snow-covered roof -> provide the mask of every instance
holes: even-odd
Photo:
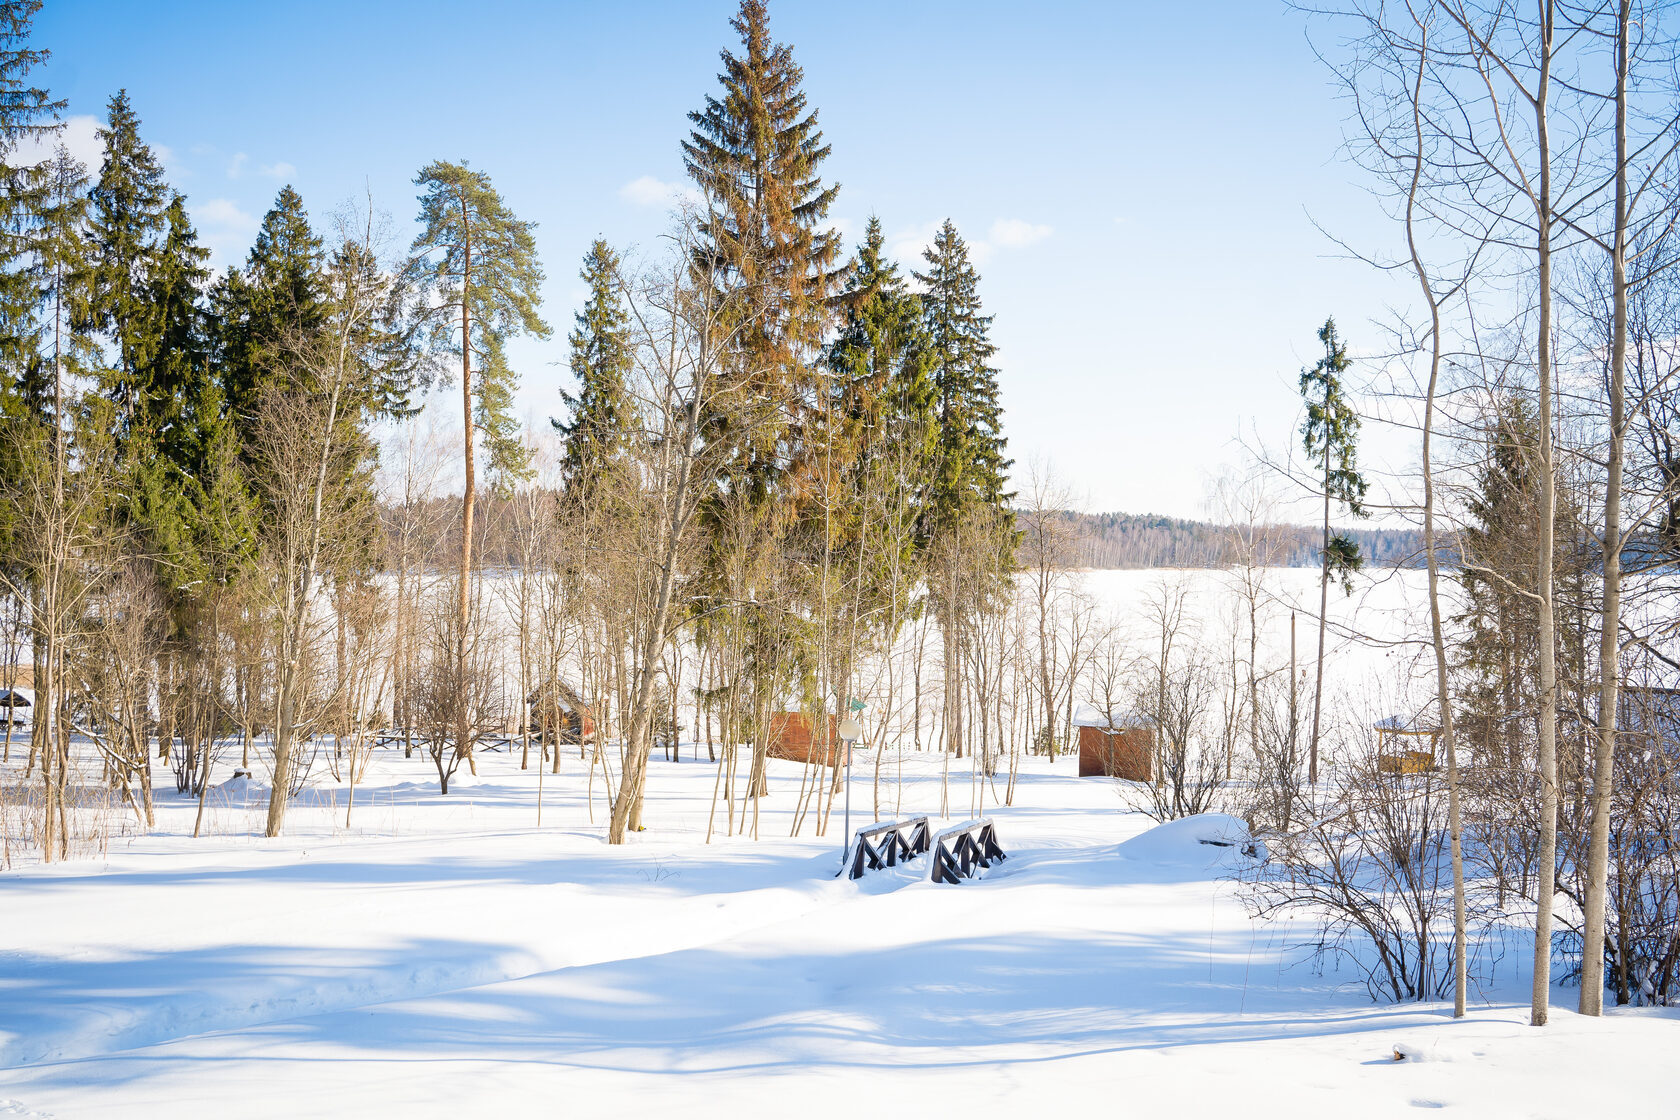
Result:
[[[1081,703],[1077,706],[1074,713],[1073,725],[1083,727],[1087,726],[1107,729],[1144,728],[1153,726],[1153,721],[1147,716],[1133,711],[1122,709],[1104,710],[1092,704]]]
[[[1417,716],[1391,715],[1375,722],[1373,726],[1375,730],[1406,734],[1433,734],[1439,731],[1438,726],[1424,721]]]

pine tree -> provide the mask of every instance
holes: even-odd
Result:
[[[803,436],[817,409],[819,348],[840,273],[833,268],[841,250],[838,234],[824,224],[839,187],[823,185],[818,169],[830,153],[801,87],[803,75],[788,45],[771,43],[764,0],[743,0],[731,25],[741,37],[742,54],[722,51],[721,96],[707,96],[704,108],[690,113],[694,128],[683,146],[686,167],[707,207],[700,223],[697,272],[724,285],[740,317],[732,341],[738,355],[730,376],[766,407],[751,409],[747,422],[718,411],[708,418],[709,438],[734,450],[732,486],[746,489],[756,502],[768,499],[795,457],[812,452]]]
[[[312,230],[300,196],[289,185],[281,189],[272,208],[266,214],[243,270],[230,270],[214,294],[223,392],[228,406],[241,416],[254,411],[264,387],[271,382],[283,350],[302,345],[320,326],[326,314],[323,241]]]
[[[582,309],[575,316],[575,328],[567,338],[571,349],[570,368],[579,385],[575,395],[562,389],[561,395],[569,411],[569,419],[552,422],[565,441],[562,475],[568,490],[587,495],[624,449],[631,409],[626,384],[633,358],[629,333],[629,316],[619,292],[619,258],[604,239],[596,239],[585,258],[580,275],[590,293]]]
[[[116,367],[103,374],[101,389],[118,404],[120,426],[126,429],[135,422],[141,391],[136,382],[138,366],[150,359],[158,341],[152,333],[156,321],[149,305],[148,281],[158,249],[158,240],[166,231],[169,199],[161,167],[151,150],[139,137],[139,121],[125,91],[118,91],[109,104],[107,125],[98,132],[105,151],[100,176],[91,193],[90,235],[95,261],[92,321],[109,339],[116,353]]]
[[[469,622],[476,470],[473,440],[474,430],[484,432],[492,473],[516,478],[528,471],[528,457],[510,409],[516,377],[505,361],[505,337],[518,332],[548,338],[549,328],[539,315],[541,270],[532,233],[535,224],[518,219],[506,206],[486,173],[439,160],[424,168],[414,182],[422,188],[420,219],[425,228],[412,245],[415,255],[430,258],[424,280],[437,299],[430,332],[433,351],[460,356],[463,403],[464,480],[458,638],[463,658]]]
[[[1356,467],[1359,419],[1348,402],[1340,376],[1351,366],[1345,344],[1339,339],[1333,319],[1327,319],[1317,335],[1325,350],[1324,357],[1300,375],[1300,391],[1307,409],[1301,431],[1304,450],[1321,468],[1323,508],[1321,562],[1321,603],[1312,729],[1310,740],[1308,782],[1316,786],[1329,584],[1332,578],[1339,578],[1346,593],[1351,594],[1351,576],[1364,565],[1356,543],[1348,536],[1331,533],[1330,520],[1332,502],[1343,503],[1354,516],[1364,517],[1363,501],[1368,486]]]

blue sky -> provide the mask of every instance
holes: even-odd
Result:
[[[1095,509],[1201,515],[1208,475],[1239,458],[1238,432],[1281,446],[1292,441],[1297,369],[1316,358],[1314,330],[1332,312],[1355,343],[1377,340],[1368,322],[1406,293],[1365,266],[1345,260],[1312,220],[1371,249],[1391,248],[1393,233],[1338,152],[1344,110],[1307,40],[1303,16],[1272,0],[1191,3],[771,2],[772,34],[793,46],[832,155],[823,172],[843,186],[833,215],[851,243],[874,213],[907,264],[947,215],[974,245],[999,352],[1007,436],[1019,467],[1045,460]],[[36,19],[36,42],[54,52],[45,77],[76,119],[101,116],[110,94],[124,86],[220,267],[239,261],[280,185],[292,182],[318,219],[365,189],[410,237],[417,169],[433,159],[467,159],[490,174],[515,212],[537,222],[553,341],[517,349],[522,411],[539,420],[558,409],[580,260],[591,238],[650,248],[664,227],[669,187],[681,184],[686,114],[713,90],[735,0],[612,3],[121,3],[51,0]],[[96,154],[89,120],[73,120],[68,142],[85,158]]]

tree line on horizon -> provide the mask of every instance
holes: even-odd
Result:
[[[1076,566],[1094,569],[1225,568],[1233,562],[1230,527],[1219,523],[1159,515],[1111,512],[1107,513],[1068,513],[1078,539],[1073,548]],[[1378,567],[1423,567],[1421,532],[1413,528],[1377,528],[1353,526],[1335,530],[1349,537],[1369,564]],[[1319,527],[1284,524],[1276,527],[1271,563],[1277,567],[1318,568],[1322,558],[1322,532]]]

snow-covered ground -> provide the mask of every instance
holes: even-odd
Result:
[[[604,845],[599,780],[591,822],[584,771],[574,755],[542,781],[543,825],[535,823],[539,774],[498,753],[441,798],[426,760],[380,751],[346,830],[341,798],[326,781],[292,812],[284,840],[261,841],[261,789],[211,809],[208,838],[191,839],[194,804],[165,791],[155,833],[114,838],[105,857],[0,874],[0,1116],[111,1117],[823,1116],[960,1115],[1396,1116],[1439,1107],[1467,1117],[1672,1116],[1680,1017],[1619,1010],[1596,1022],[1571,1015],[1575,991],[1559,988],[1552,1026],[1527,1028],[1525,976],[1510,966],[1458,1024],[1439,1005],[1373,1006],[1355,975],[1317,971],[1301,947],[1312,927],[1251,921],[1227,872],[1235,850],[1197,843],[1208,822],[1152,831],[1105,780],[1076,778],[1069,763],[1027,762],[1013,807],[987,806],[1010,858],[978,882],[942,887],[925,882],[926,857],[855,883],[837,878],[839,813],[828,837],[788,837],[801,768],[775,762],[759,839],[704,839],[715,770],[703,761],[653,762],[647,831],[621,849]],[[883,768],[905,776],[883,816],[938,812],[938,760],[912,754]],[[858,757],[853,824],[869,816],[871,756]],[[968,805],[966,770],[954,768],[952,804]]]

